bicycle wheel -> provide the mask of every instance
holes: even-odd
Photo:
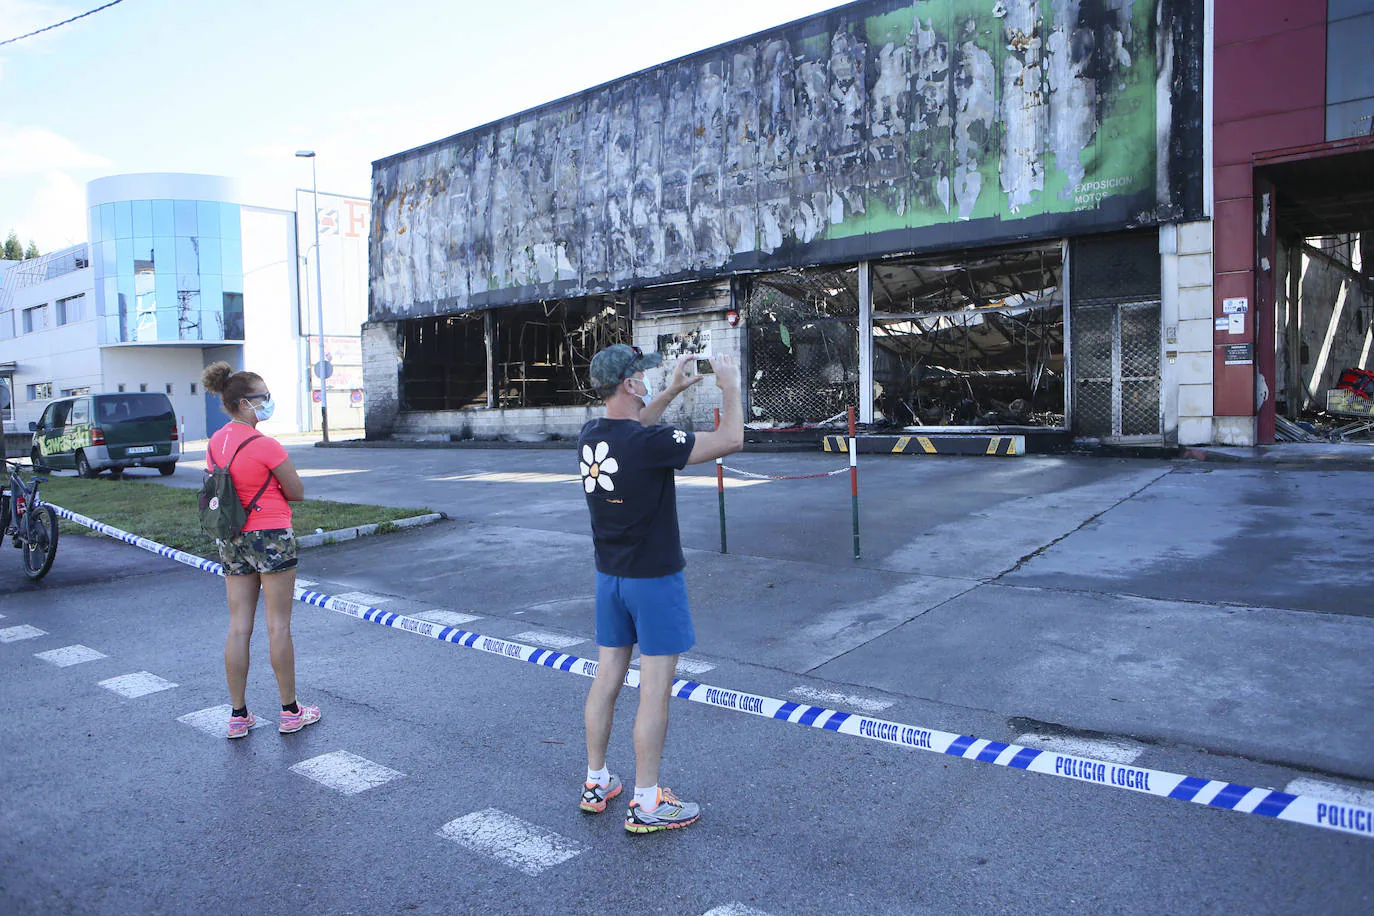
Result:
[[[24,574],[31,580],[39,580],[48,573],[54,561],[57,549],[59,532],[57,515],[51,507],[44,505],[35,511],[31,510],[26,512],[22,522],[24,529],[24,542],[22,550]]]

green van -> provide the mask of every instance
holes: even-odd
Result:
[[[51,401],[37,423],[30,423],[32,438],[31,458],[34,463],[59,468],[74,468],[82,477],[94,478],[106,469],[117,477],[128,467],[156,467],[163,476],[173,475],[180,453],[178,429],[170,398],[160,393],[118,393],[74,396]]]

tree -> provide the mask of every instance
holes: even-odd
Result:
[[[4,243],[3,248],[0,252],[0,259],[17,261],[23,259],[23,255],[22,248],[16,233],[12,230]]]
[[[41,256],[35,242],[31,239],[23,254],[24,259],[35,258]]]

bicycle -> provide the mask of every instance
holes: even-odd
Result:
[[[0,490],[0,543],[6,537],[12,538],[13,546],[21,550],[23,571],[27,578],[36,581],[42,579],[51,569],[57,550],[59,533],[58,518],[52,507],[43,502],[39,488],[48,477],[38,475],[50,473],[53,469],[39,465],[33,466],[32,483],[26,483],[20,473],[21,466],[17,463],[5,461],[9,479],[8,487]]]

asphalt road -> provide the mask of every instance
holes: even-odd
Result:
[[[0,549],[0,782],[0,912],[11,913],[795,913],[1367,912],[1374,908],[1374,839],[900,748],[675,701],[662,781],[704,806],[701,823],[671,834],[632,838],[620,828],[621,804],[596,818],[577,811],[586,680],[298,605],[295,625],[301,698],[322,705],[323,721],[292,737],[262,727],[238,743],[222,739],[224,592],[220,580],[110,540],[65,537],[53,573],[38,587],[19,576],[17,551]],[[711,469],[679,489],[698,637],[693,680],[783,698],[999,741],[1034,735],[1130,756],[1132,765],[1277,789],[1303,783],[1374,797],[1374,691],[1368,474],[1067,458],[1012,460],[871,458],[862,465],[862,560],[852,560],[848,477],[736,485],[727,490],[730,554],[721,555]],[[291,450],[312,496],[441,509],[452,519],[435,527],[308,551],[301,570],[323,590],[410,615],[458,612],[478,632],[592,656],[590,544],[573,455],[549,451]],[[835,455],[744,454],[729,463],[758,473],[810,474],[838,467]],[[256,635],[249,701],[260,715],[275,708],[264,633]],[[634,691],[624,693],[610,766],[629,777]],[[38,656],[77,645],[102,657],[65,656]],[[196,485],[190,463],[164,484]]]

